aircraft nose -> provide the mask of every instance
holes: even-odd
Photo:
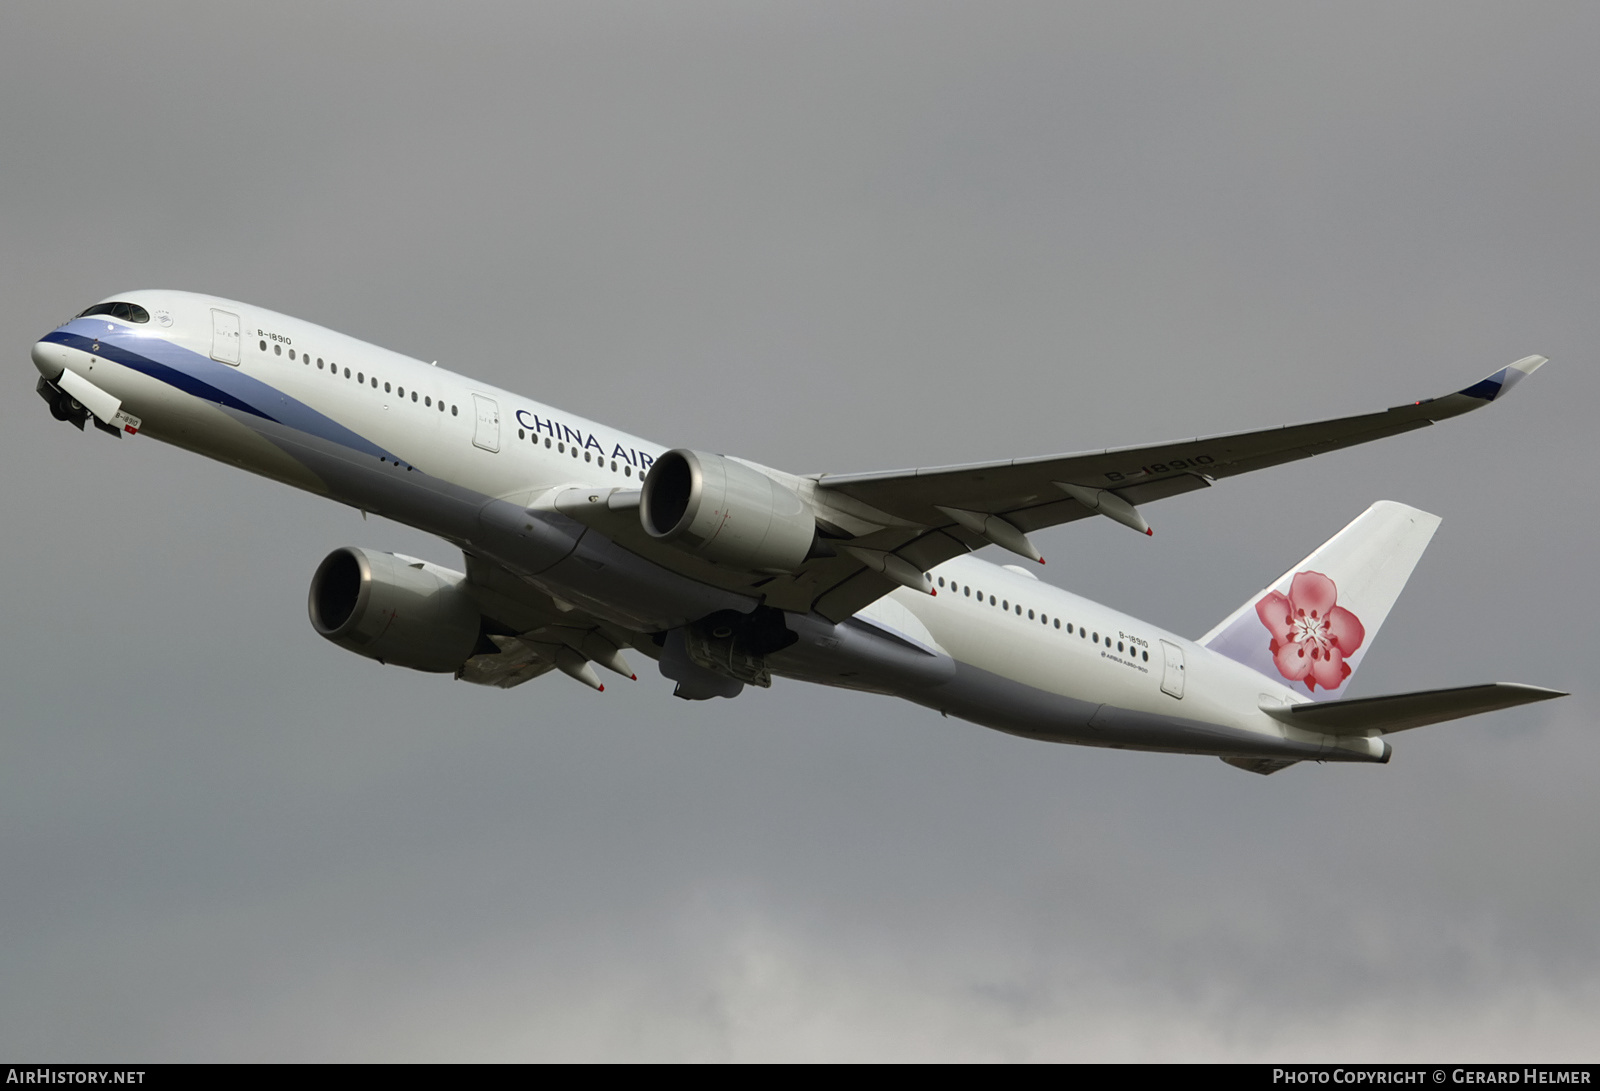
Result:
[[[68,351],[65,346],[51,341],[41,340],[34,344],[30,354],[36,368],[45,379],[52,381],[58,379],[66,368],[68,360]]]

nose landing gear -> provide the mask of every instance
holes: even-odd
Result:
[[[47,379],[40,377],[35,390],[47,403],[53,416],[58,420],[70,423],[82,431],[90,415],[87,409],[80,403]]]
[[[120,438],[121,430],[115,426],[106,424],[95,418],[81,402],[55,384],[41,376],[36,386],[36,391],[48,404],[52,415],[58,420],[72,424],[81,431],[91,422],[99,429]]]

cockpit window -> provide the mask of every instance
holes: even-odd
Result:
[[[119,301],[97,304],[78,315],[78,318],[104,315],[136,323],[146,323],[151,319],[148,311],[140,305]]]

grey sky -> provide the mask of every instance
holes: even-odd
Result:
[[[147,5],[11,5],[0,18],[0,321],[14,370],[0,413],[5,553],[0,708],[0,1053],[15,1059],[919,1058],[1593,1059],[1600,1006],[1595,701],[1588,663],[1597,639],[1593,452],[1600,275],[1600,10],[1591,5],[354,5]],[[305,585],[325,552],[350,543],[456,561],[447,545],[165,446],[63,428],[32,393],[31,340],[93,300],[132,286],[211,291],[299,315],[647,436],[807,471],[869,469],[1082,449],[1353,413],[1450,391],[1533,351],[1554,363],[1489,411],[1388,442],[1238,479],[1149,508],[1155,538],[1084,522],[1040,535],[1051,581],[1196,636],[1379,497],[1419,505],[1445,521],[1356,680],[1361,695],[1499,679],[1573,690],[1567,700],[1402,735],[1389,767],[1302,766],[1261,779],[1204,758],[1101,752],[1017,740],[890,701],[782,683],[731,702],[686,705],[653,670],[600,696],[559,676],[504,693],[377,666],[319,640],[304,619]]]

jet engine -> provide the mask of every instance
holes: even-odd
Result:
[[[725,456],[675,448],[656,459],[641,490],[640,517],[644,529],[653,537],[720,564],[748,571],[786,573],[795,571],[810,553],[817,533],[814,513],[796,493],[760,471]]]
[[[344,546],[330,554],[318,567],[309,590],[308,610],[313,627],[321,635],[342,648],[382,662],[430,672],[456,672],[474,653],[481,632],[481,612],[465,588],[465,576],[413,558]]]

